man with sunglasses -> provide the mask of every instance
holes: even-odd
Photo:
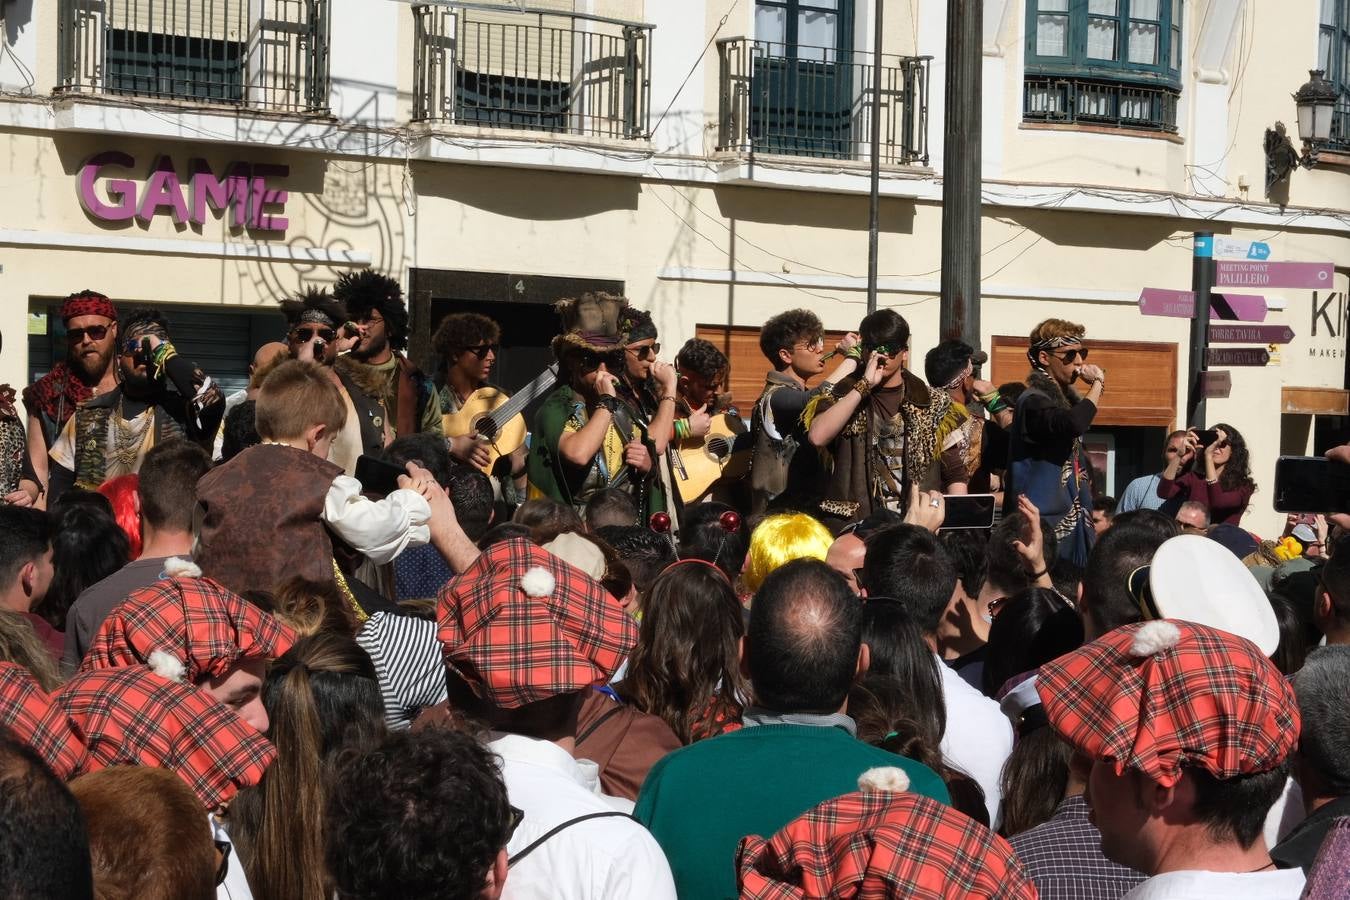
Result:
[[[1105,371],[1087,362],[1088,350],[1083,346],[1084,326],[1059,319],[1047,319],[1032,329],[1027,354],[1031,367],[1026,389],[1018,399],[1010,436],[1008,481],[1004,504],[1006,512],[1016,508],[1018,494],[1025,494],[1048,521],[1058,541],[1058,556],[1083,568],[1095,539],[1092,517],[1091,464],[1081,440],[1091,426],[1105,388]],[[1072,385],[1080,379],[1089,386],[1086,396],[1077,392]]]
[[[683,505],[675,484],[677,462],[672,446],[679,399],[679,373],[674,366],[659,359],[661,346],[657,329],[650,313],[630,306],[625,308],[618,323],[619,333],[624,336],[624,364],[616,384],[616,395],[637,414],[640,424],[652,436],[657,465],[651,487],[656,498],[650,505],[653,510],[662,508],[672,516],[672,532],[678,533],[680,520],[683,516]],[[699,434],[706,434],[711,419],[705,411],[697,416],[683,421],[688,434],[701,427]]]
[[[966,414],[944,391],[934,391],[908,370],[910,331],[907,321],[892,309],[882,309],[863,318],[860,329],[864,370],[844,379],[828,393],[813,399],[802,414],[810,443],[828,450],[832,463],[819,508],[828,523],[839,525],[865,517],[877,508],[905,512],[912,482],[925,490],[964,491],[968,475],[959,442]]]
[[[120,321],[116,351],[118,385],[82,402],[67,422],[49,453],[51,478],[50,495],[53,500],[72,485],[91,491],[110,478],[138,472],[147,453],[154,447],[174,438],[186,438],[209,452],[224,414],[225,398],[216,383],[197,365],[178,354],[169,337],[169,322],[162,313],[152,309],[134,309]]]
[[[23,391],[23,400],[28,416],[26,440],[29,458],[39,491],[45,491],[49,476],[48,454],[52,445],[79,405],[92,397],[112,391],[117,385],[116,369],[113,365],[114,346],[118,337],[117,310],[105,295],[90,289],[67,296],[58,313],[65,327],[67,350],[66,359],[56,363],[48,373]]]
[[[1164,499],[1158,495],[1158,487],[1164,473],[1139,476],[1130,482],[1120,496],[1116,509],[1116,515],[1138,509],[1162,509],[1166,514],[1173,515],[1178,504]],[[1165,471],[1175,459],[1183,466],[1189,464],[1194,457],[1194,451],[1189,445],[1187,439],[1189,432],[1182,430],[1170,432],[1166,440],[1163,452]]]

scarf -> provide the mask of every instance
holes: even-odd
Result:
[[[23,390],[23,400],[30,414],[42,414],[55,424],[58,430],[65,425],[78,406],[93,396],[93,390],[83,382],[66,362],[56,363],[48,374]]]

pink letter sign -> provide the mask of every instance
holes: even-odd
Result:
[[[104,186],[109,202],[105,202],[98,188],[105,167],[130,168],[136,164],[132,156],[116,151],[109,151],[92,156],[80,169],[79,192],[83,207],[94,220],[106,222],[126,221],[134,218],[147,227],[155,216],[168,213],[176,224],[205,225],[211,214],[223,215],[228,211],[230,229],[285,232],[289,224],[284,207],[288,197],[288,191],[267,186],[267,177],[286,177],[290,171],[286,165],[230,163],[222,177],[216,177],[204,160],[192,159],[186,183],[180,179],[169,156],[162,156],[156,161],[143,186],[124,178],[106,180]]]
[[[136,216],[136,186],[134,182],[124,179],[112,179],[107,184],[108,198],[121,201],[114,205],[103,202],[95,188],[95,183],[105,167],[131,168],[134,164],[134,159],[128,155],[114,150],[94,155],[81,169],[79,187],[82,206],[93,218],[105,221],[126,221]]]

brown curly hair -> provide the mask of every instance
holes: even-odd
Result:
[[[494,344],[500,342],[500,328],[496,322],[484,315],[466,312],[448,315],[441,321],[432,337],[431,347],[445,365],[449,365],[457,355],[466,349],[484,344]]]

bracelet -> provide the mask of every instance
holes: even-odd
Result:
[[[1049,573],[1049,566],[1036,573],[1032,573],[1029,577],[1033,580],[1041,578]]]
[[[1210,485],[1217,484],[1219,480],[1218,477],[1214,479],[1206,479],[1206,483]]]
[[[676,398],[673,396],[667,395],[659,398],[658,400],[658,404],[665,401],[676,402]]]
[[[857,392],[861,397],[865,398],[870,394],[871,386],[864,378],[858,378],[853,385],[853,390]]]
[[[855,345],[843,353],[845,357],[853,359],[857,361],[861,361],[862,357],[861,345]]]
[[[615,398],[607,395],[603,395],[596,401],[597,407],[608,411],[611,415],[615,414],[619,401]]]
[[[682,440],[688,437],[690,432],[690,427],[687,419],[676,419],[674,423],[674,430],[677,439]]]
[[[1001,395],[995,393],[991,399],[979,398],[984,403],[986,410],[992,414],[996,414],[1006,409],[1007,405],[1004,401]]]

